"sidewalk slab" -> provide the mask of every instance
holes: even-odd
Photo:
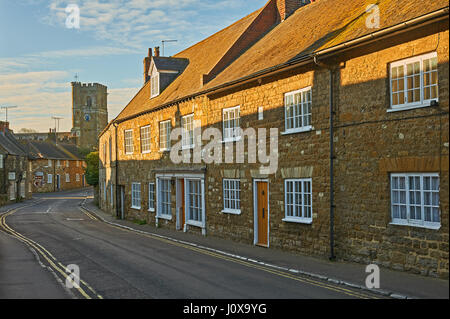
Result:
[[[365,270],[367,265],[342,261],[335,261],[288,252],[272,248],[265,248],[220,238],[210,235],[204,236],[161,228],[157,228],[153,225],[138,225],[130,221],[117,219],[95,206],[92,199],[87,199],[82,206],[106,221],[138,230],[187,242],[225,253],[232,254],[237,258],[241,257],[254,262],[263,262],[269,266],[326,280],[333,282],[366,289],[365,282],[368,274]],[[378,293],[401,299],[406,298],[443,299],[449,299],[449,281],[441,279],[428,277],[387,269],[380,266],[380,289]]]

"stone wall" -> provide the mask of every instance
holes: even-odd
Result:
[[[155,174],[157,170],[205,168],[206,233],[250,244],[254,243],[255,233],[253,182],[261,178],[269,180],[269,246],[306,254],[327,257],[330,253],[330,153],[329,70],[310,64],[230,90],[199,97],[119,123],[117,129],[118,163],[111,163],[102,157],[101,181],[115,181],[116,164],[118,165],[118,184],[125,187],[125,218],[145,220],[151,224],[156,224],[155,212],[148,212],[148,183],[156,181]],[[389,268],[448,278],[448,197],[448,22],[427,27],[402,37],[349,51],[330,63],[334,69],[334,117],[335,169],[334,173],[335,201],[335,251],[337,258],[364,263],[377,263]],[[223,108],[240,106],[241,128],[278,128],[278,169],[275,174],[261,175],[259,163],[230,164],[173,164],[168,153],[159,151],[159,122],[170,119],[173,127],[181,127],[181,116],[193,113],[196,120],[201,120],[202,128],[213,127],[222,130]],[[410,226],[391,225],[389,173],[406,172],[438,172],[440,177],[440,228],[436,230]],[[438,52],[439,106],[392,112],[386,112],[390,107],[389,76],[389,63],[433,51]],[[290,178],[312,178],[312,194],[313,220],[311,224],[286,222],[284,209],[285,180]],[[312,87],[312,130],[303,133],[285,134],[285,122],[284,93],[308,87]],[[238,178],[241,182],[241,214],[223,213],[223,178]],[[141,154],[139,127],[151,124],[152,135],[150,154]],[[141,182],[141,209],[131,209],[131,182]],[[131,156],[124,153],[124,132],[133,128],[134,152]],[[175,190],[172,186],[172,220],[159,222],[159,226],[176,230]],[[112,124],[101,137],[100,146],[116,133]],[[100,205],[115,214],[107,199],[103,198]],[[200,233],[199,228],[189,227],[188,232]],[[263,119],[259,121],[258,110],[263,107]]]

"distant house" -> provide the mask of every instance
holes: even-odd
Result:
[[[27,199],[31,198],[31,194],[29,157],[26,148],[18,142],[9,128],[9,122],[0,122],[0,206],[11,202],[15,202],[21,199]]]
[[[67,143],[60,143],[56,144],[48,141],[44,142],[40,141],[27,141],[27,147],[30,154],[32,187],[33,193],[38,193],[53,192],[81,188],[86,186],[85,179],[85,162],[76,145]]]

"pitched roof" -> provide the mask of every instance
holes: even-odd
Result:
[[[8,132],[0,132],[0,146],[4,148],[7,153],[11,155],[22,156],[28,156],[28,154],[25,147],[18,142],[12,133]]]
[[[207,88],[216,86],[289,61],[293,59],[326,49],[385,28],[390,27],[442,8],[449,5],[449,0],[437,0],[424,2],[413,0],[379,0],[378,4],[380,12],[380,29],[367,29],[366,22],[372,12],[366,12],[366,7],[374,1],[360,0],[321,0],[306,6],[302,7],[286,20],[278,25],[269,33],[235,61],[212,81],[208,83]]]
[[[56,146],[54,143],[50,142],[32,141],[28,141],[30,153],[34,158],[51,159],[74,160],[78,160],[84,158],[80,155],[76,146],[71,144],[59,143]]]
[[[188,65],[189,61],[190,60],[182,58],[166,57],[153,57],[153,61],[157,69],[161,70],[182,71]]]
[[[201,77],[209,72],[224,55],[231,46],[236,42],[255,20],[263,9],[258,10],[206,39],[175,55],[174,57],[189,59],[189,64],[182,74],[171,83],[158,97],[150,99],[150,81],[145,84],[136,95],[114,120],[122,120],[134,115],[200,92],[228,83],[232,81],[313,53],[371,33],[379,29],[368,29],[365,22],[371,14],[365,10],[374,1],[364,0],[322,0],[299,8],[295,13],[283,22],[276,25],[265,35],[233,61],[213,79],[205,85],[201,85]],[[392,26],[448,6],[449,0],[436,0],[423,3],[416,0],[377,0],[380,11],[380,29]]]

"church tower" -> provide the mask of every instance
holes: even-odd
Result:
[[[95,83],[88,83],[72,82],[72,133],[76,138],[76,143],[79,148],[94,149],[98,150],[98,136],[106,126],[108,122],[107,101],[107,87],[101,84]]]

